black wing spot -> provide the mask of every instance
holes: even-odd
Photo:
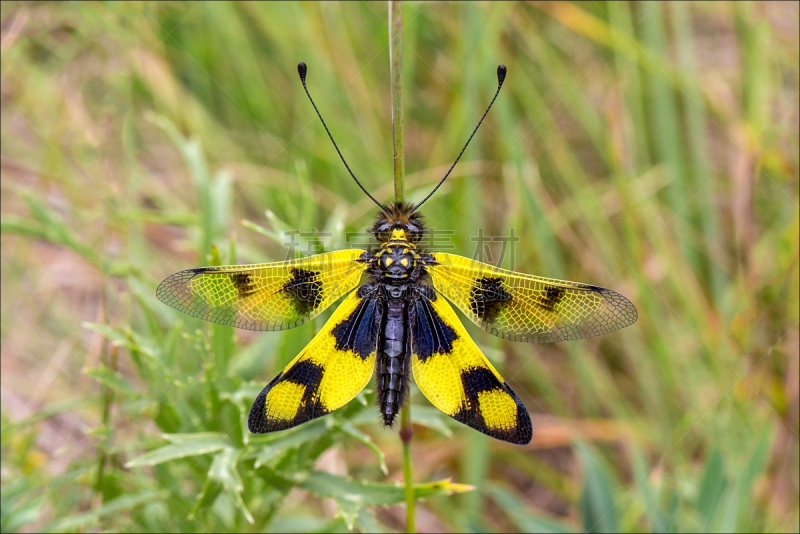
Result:
[[[487,368],[472,367],[461,372],[462,385],[467,396],[467,401],[461,410],[452,415],[453,418],[485,434],[500,440],[522,445],[529,443],[532,438],[532,426],[529,414],[519,398],[508,385],[503,383]],[[508,428],[490,428],[486,423],[480,409],[479,394],[487,391],[504,391],[512,397],[517,406],[516,426]]]
[[[545,296],[541,297],[537,300],[537,304],[542,308],[550,312],[555,312],[555,307],[563,298],[566,294],[566,288],[555,286],[545,286]]]
[[[459,337],[453,328],[445,323],[425,298],[418,298],[411,301],[409,316],[413,315],[411,322],[413,330],[412,340],[413,344],[413,352],[423,364],[427,359],[435,354],[453,354],[453,344]]]
[[[252,278],[250,272],[236,272],[229,275],[230,279],[238,293],[239,297],[244,298],[256,293],[256,285],[252,282]]]
[[[292,300],[293,305],[300,316],[306,316],[311,314],[323,301],[323,284],[319,280],[320,273],[298,268],[293,268],[290,280],[286,282],[282,288],[283,293]]]
[[[248,428],[252,433],[260,434],[288,429],[315,418],[325,415],[329,412],[319,399],[318,394],[318,388],[324,372],[324,368],[308,360],[297,363],[285,373],[281,373],[266,386],[255,399],[251,407],[248,418]],[[284,381],[291,382],[305,387],[299,410],[291,420],[280,420],[270,419],[267,412],[266,399],[267,395],[274,385]]]
[[[462,384],[470,402],[477,405],[479,393],[497,390],[503,390],[503,385],[494,374],[491,370],[485,367],[473,367],[461,371],[461,378]]]
[[[334,327],[332,333],[336,342],[335,349],[342,351],[353,351],[363,360],[367,360],[372,353],[376,351],[377,343],[377,337],[382,313],[379,305],[379,299],[369,298],[361,301],[353,312]]]
[[[293,366],[282,376],[282,380],[288,381],[300,385],[306,386],[306,390],[304,396],[304,401],[310,399],[320,382],[324,371],[323,367],[309,360],[305,360],[299,362]]]
[[[503,308],[511,302],[512,298],[511,294],[502,287],[502,278],[494,278],[484,277],[476,281],[471,290],[470,295],[470,310],[483,322],[489,324],[493,323]]]

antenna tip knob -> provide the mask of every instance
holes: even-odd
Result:
[[[502,86],[507,74],[507,70],[506,66],[501,64],[497,68],[497,74],[498,82],[499,86]]]
[[[307,65],[303,62],[299,62],[297,66],[297,69],[301,80],[305,85],[305,81],[307,72]]]

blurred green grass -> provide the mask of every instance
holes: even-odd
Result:
[[[450,180],[425,207],[428,224],[454,232],[455,253],[472,255],[476,233],[521,235],[511,269],[613,287],[636,303],[640,319],[633,327],[600,338],[543,346],[508,344],[474,329],[475,337],[534,415],[535,439],[527,449],[508,446],[445,421],[416,393],[414,457],[420,531],[798,531],[798,505],[798,12],[797,3],[406,3],[404,43],[407,197],[420,200],[450,165],[493,93],[497,63],[510,68],[503,93]],[[292,531],[397,530],[403,526],[402,495],[385,484],[401,480],[400,440],[381,429],[368,396],[326,419],[267,439],[249,436],[241,422],[255,392],[306,344],[316,325],[259,335],[208,325],[173,312],[154,299],[156,283],[176,270],[211,263],[284,260],[284,229],[332,231],[329,249],[342,247],[344,231],[361,231],[373,217],[373,208],[344,170],[296,80],[296,62],[308,62],[310,89],[352,168],[380,201],[392,196],[392,129],[386,4],[380,3],[3,3],[2,10],[2,531]],[[477,489],[457,496],[435,496],[465,488],[421,484],[449,478]]]

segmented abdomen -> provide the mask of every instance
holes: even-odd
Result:
[[[404,401],[407,390],[408,369],[407,352],[407,323],[406,304],[405,300],[389,300],[382,329],[378,355],[379,360],[377,372],[377,400],[386,426],[391,426]]]

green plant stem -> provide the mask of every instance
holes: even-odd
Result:
[[[413,434],[413,430],[411,425],[410,402],[400,412],[401,422],[400,436],[403,443],[403,463],[405,487],[406,515],[406,532],[412,533],[416,532],[415,527],[415,505],[413,479],[411,464],[411,441]]]
[[[388,2],[389,12],[390,62],[391,67],[392,95],[393,138],[394,148],[394,194],[396,203],[404,201],[404,140],[403,131],[404,123],[402,99],[402,1],[390,1]],[[401,409],[400,416],[401,422],[399,434],[403,445],[403,462],[405,489],[406,513],[406,532],[412,533],[416,531],[415,526],[415,505],[413,481],[411,463],[411,441],[413,434],[410,411],[410,401]]]
[[[106,436],[98,448],[98,465],[95,489],[102,494],[104,490],[105,467],[108,460],[109,441],[108,437],[110,421],[111,407],[114,401],[114,391],[108,386],[103,386],[102,422],[104,435]],[[116,371],[116,365],[117,359],[116,352],[116,348],[112,349],[108,339],[104,339],[102,343],[100,360],[104,366],[112,371]],[[103,319],[103,323],[107,325],[108,321],[106,286],[106,282],[105,273],[101,277],[101,296]]]
[[[402,2],[389,0],[389,9],[390,55],[392,87],[392,109],[394,156],[394,189],[395,201],[400,202],[404,201],[404,137],[403,133],[404,121],[402,99]]]

